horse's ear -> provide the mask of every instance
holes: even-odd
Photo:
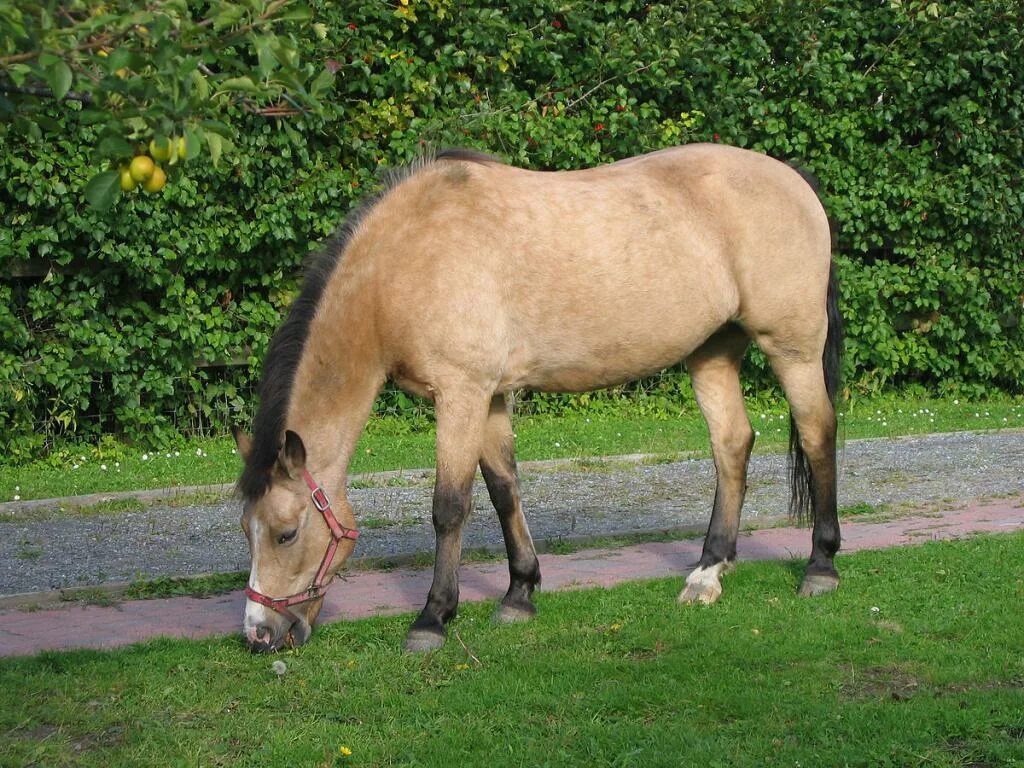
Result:
[[[232,426],[232,433],[238,450],[240,455],[244,461],[248,459],[252,449],[252,442],[250,436],[237,426]]]
[[[306,452],[303,442],[297,433],[287,429],[285,433],[285,440],[278,456],[279,463],[291,479],[297,479],[302,476],[306,465]]]

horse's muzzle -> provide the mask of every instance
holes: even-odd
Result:
[[[250,651],[254,653],[273,653],[285,648],[297,647],[303,645],[311,635],[312,630],[310,625],[299,616],[293,623],[276,628],[266,624],[247,626],[244,633],[246,643]]]

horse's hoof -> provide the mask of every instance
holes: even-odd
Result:
[[[407,635],[403,645],[404,651],[411,653],[416,653],[427,652],[439,649],[445,644],[446,639],[444,634],[423,630],[412,630]]]
[[[536,615],[536,608],[531,605],[527,608],[502,604],[498,606],[493,616],[493,621],[498,624],[509,624],[525,622],[531,620]]]
[[[722,587],[717,583],[698,583],[690,584],[689,582],[685,588],[678,597],[678,603],[685,604],[700,603],[709,605],[714,603],[718,600],[722,593]]]
[[[806,597],[816,596],[828,593],[836,590],[839,584],[839,578],[836,574],[809,573],[806,574],[798,592],[799,596]]]
[[[731,563],[723,561],[711,566],[701,566],[692,571],[687,578],[685,588],[680,594],[678,598],[679,603],[689,604],[693,603],[712,604],[718,600],[722,593],[720,575],[733,569]]]

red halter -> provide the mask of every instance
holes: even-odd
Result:
[[[358,530],[344,527],[338,521],[332,511],[329,498],[324,490],[314,480],[308,470],[304,470],[304,479],[311,492],[312,503],[322,515],[330,530],[332,537],[317,572],[310,585],[305,591],[281,598],[272,598],[255,590],[250,586],[246,586],[245,593],[248,598],[288,617],[295,623],[299,618],[289,610],[289,606],[322,597],[333,579],[327,581],[327,573],[341,539],[357,540],[359,534]]]

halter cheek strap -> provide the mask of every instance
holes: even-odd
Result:
[[[311,498],[314,505],[323,517],[330,530],[332,538],[322,559],[319,567],[309,587],[305,591],[281,598],[273,598],[257,591],[250,586],[246,587],[245,594],[251,600],[274,610],[289,618],[293,623],[300,620],[288,607],[324,596],[334,577],[328,578],[328,572],[339,544],[344,539],[357,540],[359,535],[358,530],[345,527],[339,523],[331,508],[330,500],[323,488],[319,486],[308,471],[304,469],[304,479],[311,492]]]

